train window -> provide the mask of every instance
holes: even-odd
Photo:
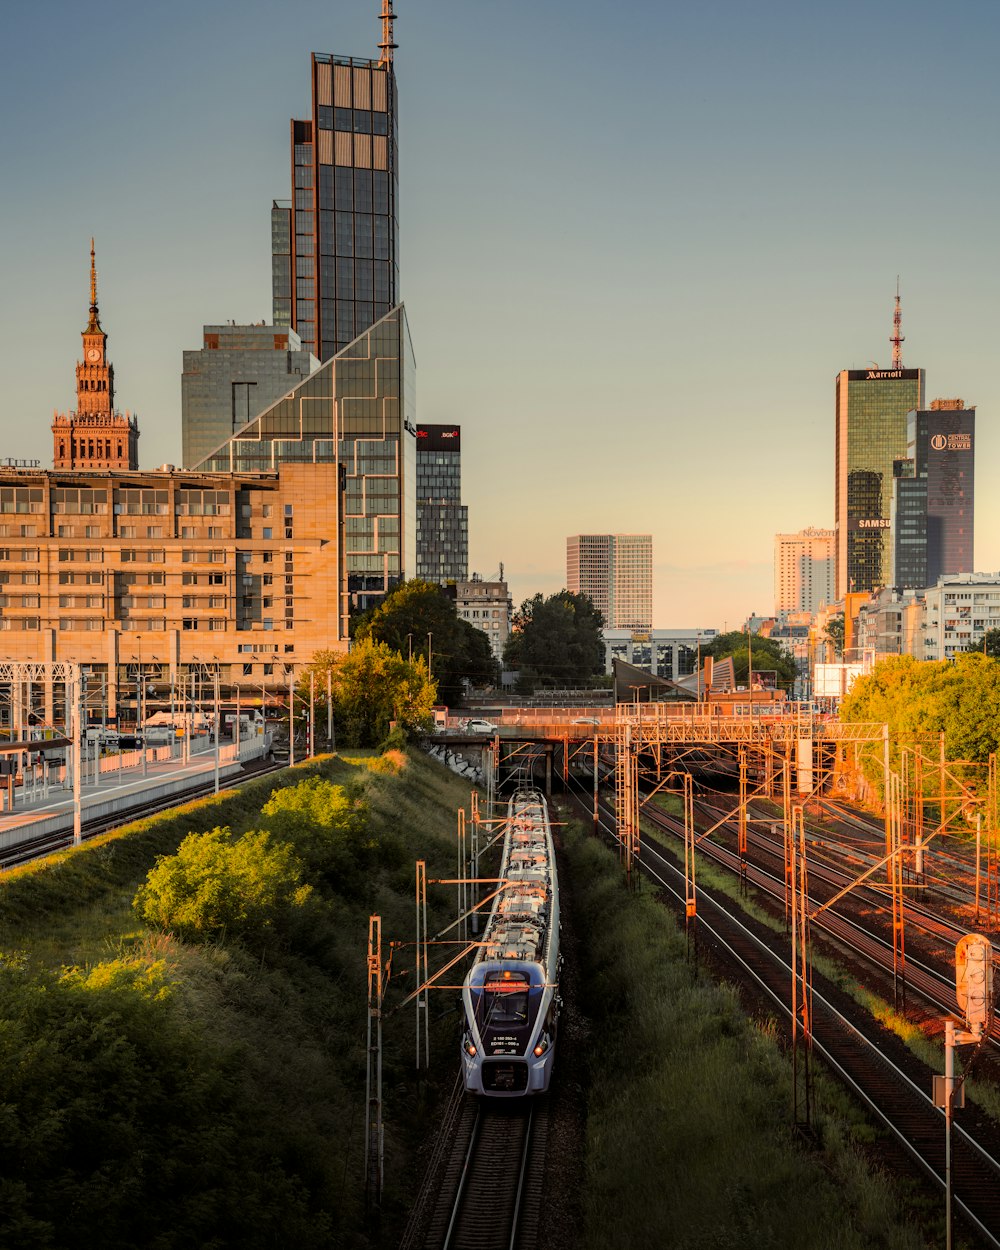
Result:
[[[485,1017],[483,1023],[489,1027],[496,1028],[526,1024],[528,1020],[528,995],[527,988],[513,992],[507,991],[500,993],[487,992],[483,996],[481,1007]]]

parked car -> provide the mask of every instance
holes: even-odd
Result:
[[[498,733],[498,726],[489,721],[482,719],[470,719],[467,723],[465,727],[468,732],[478,734],[487,734],[492,735]]]

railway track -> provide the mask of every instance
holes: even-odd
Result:
[[[540,1244],[544,1163],[548,1131],[548,1100],[543,1096],[526,1100],[495,1102],[465,1095],[460,1078],[450,1099],[425,1180],[399,1250],[531,1250]]]
[[[909,991],[918,994],[928,1006],[943,1015],[955,1012],[953,955],[954,945],[969,930],[907,898],[906,905],[906,931],[912,936],[915,928],[932,940],[920,957],[908,950],[903,964],[897,968],[891,939],[891,920],[880,917],[887,905],[886,887],[861,886],[841,902],[839,911],[826,910],[812,922],[815,927],[855,955],[869,961],[896,984],[904,999]],[[785,901],[784,850],[782,843],[756,831],[750,836],[746,875],[749,882],[780,911]],[[815,861],[810,843],[809,876],[809,896],[812,909],[820,907],[855,881],[854,875],[825,861]],[[740,872],[739,854],[721,842],[706,839],[699,842],[699,850],[730,871]],[[642,816],[663,831],[680,838],[684,833],[676,819],[647,806]],[[995,1053],[1000,1053],[1000,1041],[990,1042]]]
[[[944,1189],[944,1116],[930,1098],[933,1073],[871,1019],[870,1015],[840,990],[814,975],[813,984],[810,1054],[819,1057],[861,1101],[902,1153],[940,1190]],[[759,922],[737,912],[732,900],[699,886],[697,919],[693,922],[695,939],[749,991],[790,1021],[791,973],[787,939]],[[970,1109],[956,1113],[952,1142],[953,1189],[956,1214],[966,1221],[977,1245],[1000,1248],[1000,1131],[994,1123]],[[643,875],[653,880],[680,918],[684,916],[685,890],[682,872],[669,857],[661,856],[645,839],[640,865]],[[604,809],[601,829],[614,842],[616,838],[613,817]]]

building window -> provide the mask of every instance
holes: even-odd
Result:
[[[199,623],[197,618],[186,617],[182,619],[182,629],[185,631],[196,631],[199,627]]]

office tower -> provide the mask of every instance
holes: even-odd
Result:
[[[599,534],[567,537],[567,588],[573,593],[586,595],[603,615],[606,628],[649,632],[652,626],[652,535]]]
[[[775,613],[803,611],[814,613],[822,606],[835,602],[835,530],[808,528],[795,533],[775,535],[774,560],[775,596]]]
[[[341,552],[341,593],[338,621],[332,614],[328,622],[330,646],[348,639],[348,611],[374,606],[397,581],[412,576],[416,565],[416,470],[415,363],[404,310],[401,304],[234,435],[196,467],[203,471],[222,473],[272,472],[287,464],[336,465],[341,499],[341,520],[336,540]],[[285,630],[296,624],[296,573],[291,553],[286,553],[283,567],[274,570],[276,603],[282,605]],[[301,536],[288,513],[273,523],[288,538]],[[328,490],[326,478],[318,474],[317,490]],[[315,534],[316,541],[333,541],[328,534]]]
[[[203,328],[203,349],[183,352],[182,395],[182,464],[188,468],[201,461],[238,430],[319,366],[319,360],[303,349],[293,330],[263,324],[231,325],[210,325]]]
[[[392,62],[392,13],[388,2],[383,3],[382,57],[376,60],[313,53],[311,60],[311,118],[291,121],[291,200],[275,200],[272,206],[273,319],[276,326],[295,328],[303,347],[325,362],[396,306],[399,288],[398,255],[397,94]]]
[[[975,408],[965,408],[961,399],[934,400],[929,409],[910,412],[907,418],[907,458],[897,463],[893,518],[894,555],[892,584],[898,589],[934,586],[941,577],[972,572],[974,567],[973,544],[974,514]]]
[[[445,425],[418,425],[416,433],[416,576],[439,583],[464,581],[468,575],[468,508],[461,503],[461,427]]]
[[[885,585],[891,573],[892,552],[891,515],[895,461],[906,458],[908,412],[924,407],[924,370],[904,368],[901,359],[900,306],[897,292],[894,323],[892,367],[842,370],[836,379],[836,492],[835,496],[836,562],[836,595],[839,600],[847,593],[869,591]]]
[[[139,434],[137,418],[116,411],[114,405],[114,370],[107,356],[107,335],[100,325],[97,295],[95,250],[93,237],[91,243],[90,302],[89,321],[82,333],[82,360],[76,364],[77,410],[54,415],[52,427],[53,439],[53,465],[55,469],[135,469],[138,465],[137,445]]]

